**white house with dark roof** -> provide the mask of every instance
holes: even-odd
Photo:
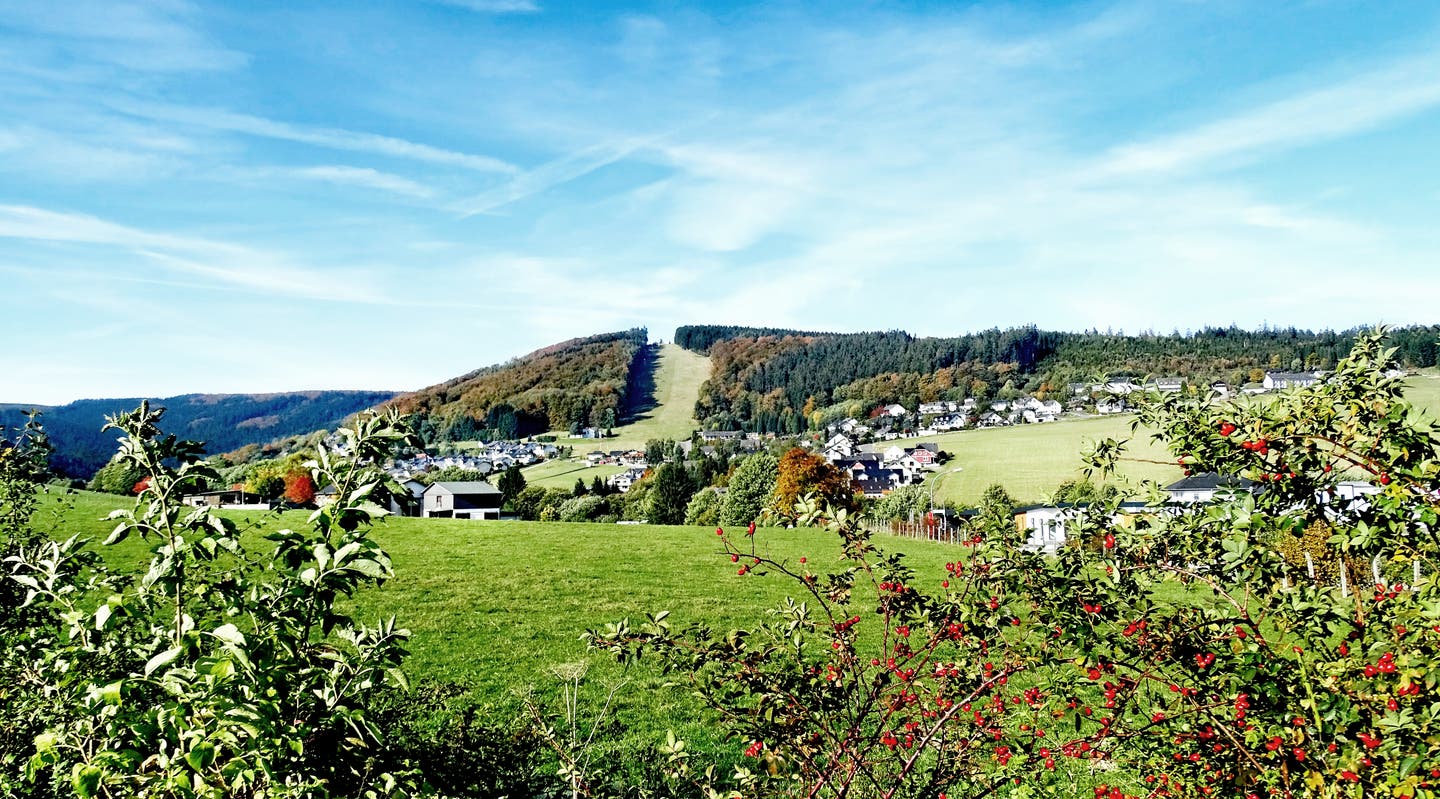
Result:
[[[1266,372],[1263,382],[1264,389],[1271,390],[1310,386],[1319,382],[1319,378],[1315,373],[1307,372],[1296,373],[1288,372]]]
[[[1213,502],[1217,494],[1244,491],[1253,491],[1256,485],[1254,482],[1242,477],[1219,475],[1213,472],[1206,472],[1185,477],[1165,487],[1171,501],[1185,504]]]
[[[429,486],[422,495],[422,517],[430,518],[499,519],[503,497],[499,489],[485,481],[467,481],[463,482],[438,482]]]

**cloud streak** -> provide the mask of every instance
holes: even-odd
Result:
[[[1116,148],[1097,170],[1099,176],[1119,176],[1150,173],[1182,172],[1234,159],[1253,158],[1265,152],[1292,148],[1372,130],[1440,106],[1440,56],[1428,54],[1406,59],[1344,79],[1332,85],[1310,89],[1182,133]]]
[[[59,212],[29,206],[0,206],[0,238],[7,238],[109,247],[143,258],[170,271],[206,278],[215,286],[225,286],[303,299],[389,304],[389,298],[354,275],[346,276],[305,268],[275,254],[226,242],[142,230],[88,215]]]
[[[141,102],[115,101],[113,106],[121,112],[148,119],[311,145],[328,149],[358,152],[447,166],[453,166],[484,173],[515,174],[520,171],[517,167],[499,158],[455,151],[393,137],[334,128],[302,126],[215,108],[190,107]]]
[[[497,14],[520,13],[535,13],[541,10],[539,5],[533,0],[431,0],[435,3],[464,9],[481,13]]]

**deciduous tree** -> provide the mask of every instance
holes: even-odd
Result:
[[[777,468],[777,478],[770,505],[776,516],[787,521],[795,519],[795,505],[800,498],[812,493],[835,509],[843,508],[854,511],[857,507],[850,476],[822,457],[798,446],[786,452],[779,460]]]

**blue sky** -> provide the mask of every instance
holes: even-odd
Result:
[[[83,397],[341,388],[415,389],[568,337],[643,325],[667,340],[680,322],[748,323],[845,330],[902,328],[926,336],[1032,323],[1056,329],[1182,330],[1207,325],[1334,327],[1436,321],[1440,260],[1440,6],[1426,2],[1137,2],[638,4],[494,0],[248,3],[0,0],[0,401],[57,403]]]

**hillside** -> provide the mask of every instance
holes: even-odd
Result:
[[[348,416],[394,397],[395,391],[312,391],[268,394],[190,394],[164,398],[151,398],[152,405],[166,408],[165,429],[182,437],[206,442],[210,453],[218,453],[322,429],[331,429]],[[87,478],[107,462],[116,450],[116,433],[101,433],[107,415],[135,408],[142,398],[85,399],[44,410],[41,420],[56,447],[53,466],[67,476]],[[21,405],[0,406],[0,424],[15,426],[25,422]]]
[[[501,364],[480,369],[445,382],[397,397],[389,404],[405,413],[419,414],[421,435],[428,442],[522,437],[551,429],[570,430],[589,426],[615,427],[629,411],[632,399],[646,392],[635,383],[647,372],[647,361],[655,356],[644,328],[568,340]]]
[[[1236,386],[1259,379],[1267,369],[1303,370],[1328,368],[1350,349],[1355,332],[1220,328],[1165,335],[1043,331],[1033,326],[1004,330],[994,329],[948,338],[918,338],[902,331],[837,334],[720,326],[685,326],[676,330],[675,341],[711,358],[713,369],[700,394],[695,413],[705,427],[795,433],[817,423],[845,416],[862,416],[881,405],[897,402],[913,410],[920,402],[974,398],[981,401],[1027,393],[1042,398],[1062,395],[1068,383],[1094,380],[1099,375],[1175,375],[1196,383],[1224,380]],[[1391,336],[1399,360],[1408,367],[1435,366],[1440,325],[1393,329]]]
[[[635,405],[622,424],[613,428],[614,437],[596,443],[599,449],[643,449],[646,442],[653,439],[686,440],[697,427],[693,412],[701,387],[710,374],[710,359],[671,343],[660,347],[643,392],[637,395]],[[591,443],[567,439],[567,430],[552,430],[562,443],[570,444],[581,450]]]

